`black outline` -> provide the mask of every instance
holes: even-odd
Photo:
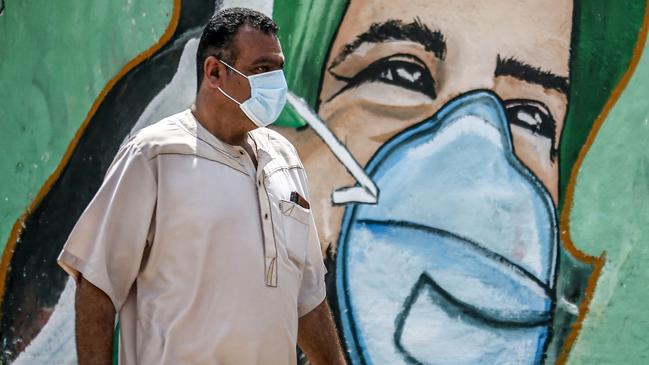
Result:
[[[444,60],[446,55],[446,43],[444,35],[438,30],[432,30],[417,17],[416,17],[413,22],[405,24],[400,20],[396,19],[391,19],[381,23],[373,23],[368,30],[357,36],[355,40],[345,45],[342,50],[331,63],[330,69],[335,67],[345,60],[348,56],[358,49],[363,43],[385,43],[383,42],[402,40],[411,41],[422,45],[426,51],[433,53],[439,60]]]
[[[560,76],[546,70],[543,70],[539,67],[535,67],[528,64],[513,57],[503,59],[500,55],[498,55],[496,68],[494,72],[494,76],[510,76],[523,81],[539,85],[547,89],[553,89],[567,96],[569,93],[569,81],[568,77]]]
[[[436,81],[432,76],[430,70],[422,60],[417,57],[410,54],[397,53],[392,55],[381,58],[373,62],[369,65],[358,72],[354,76],[348,77],[342,76],[329,69],[328,71],[335,79],[348,83],[324,102],[329,102],[344,92],[369,82],[379,82],[403,88],[410,91],[422,93],[434,100],[437,96],[436,89]],[[410,65],[416,65],[422,68],[424,73],[426,73],[430,82],[430,86],[423,77],[420,81],[423,87],[429,86],[432,90],[428,91],[416,89],[404,82],[399,82],[397,79],[393,80],[389,80],[376,76],[384,70],[386,65],[398,63],[406,67],[413,67]],[[390,60],[398,57],[411,59],[417,62],[411,62],[400,60]]]
[[[555,118],[547,106],[542,102],[538,100],[521,98],[519,99],[509,99],[504,101],[503,104],[506,116],[510,125],[514,125],[526,129],[536,135],[537,135],[551,139],[550,159],[552,162],[556,162],[559,150],[557,143],[557,123]],[[551,126],[546,126],[545,120],[540,124],[536,125],[537,127],[527,124],[522,124],[513,122],[514,119],[510,118],[510,107],[513,107],[512,103],[518,103],[520,107],[540,109],[539,106],[546,110],[541,110],[543,114],[551,119]],[[547,133],[550,129],[552,133],[548,137]],[[539,105],[537,107],[532,104],[537,104]]]
[[[407,221],[387,220],[359,219],[355,223],[371,225],[391,226],[404,227],[425,232],[430,233],[447,238],[451,238],[470,245],[482,253],[486,257],[511,268],[514,272],[535,282],[539,287],[543,288],[546,295],[551,296],[552,290],[544,283],[534,275],[519,265],[512,262],[503,256],[484,247],[472,240],[445,230]]]
[[[342,253],[339,247],[349,244],[347,234],[347,228],[356,217],[359,204],[351,203],[346,205],[342,220],[340,233],[338,239],[338,249],[332,264],[335,268],[332,280],[335,284],[334,294],[337,301],[343,300],[347,309],[347,313],[341,313],[338,305],[338,317],[336,317],[341,337],[348,352],[347,356],[349,359],[350,341],[360,365],[366,365],[364,350],[361,343],[362,339],[356,330],[353,312],[348,309],[352,307],[349,295],[338,294],[338,282],[345,290],[348,274],[347,270],[342,270],[342,278],[338,278],[338,255]],[[440,108],[429,117],[405,129],[393,136],[380,147],[370,159],[366,166],[368,176],[373,176],[381,163],[376,161],[386,148],[398,139],[402,139],[404,134],[421,127],[424,123],[429,123],[431,119],[437,117],[444,108]],[[553,274],[548,277],[550,289],[550,323],[553,322],[557,303],[556,292],[557,271],[560,245],[557,237],[556,242],[557,246],[552,259],[555,265]],[[522,172],[530,179],[533,186],[549,195],[547,189],[525,164],[516,157],[516,152],[512,139],[511,133],[508,133],[509,142],[514,158],[511,162],[520,165]],[[504,101],[492,89],[475,89],[456,96],[445,103],[445,107],[469,94],[475,94],[479,92],[488,93],[504,106]],[[550,324],[541,352],[541,365],[545,362],[549,345],[555,332]],[[556,218],[557,208],[550,202],[554,216],[554,231],[558,234],[559,228]],[[434,133],[442,126],[438,123],[427,128],[429,133]],[[411,134],[400,143],[407,143],[412,140],[418,138],[418,134]],[[343,328],[343,315],[350,324],[350,328]],[[351,333],[352,339],[345,338],[345,329]]]
[[[404,348],[401,342],[401,338],[406,320],[413,306],[423,291],[429,288],[440,297],[429,294],[430,299],[438,304],[446,304],[438,307],[445,312],[451,317],[464,319],[468,322],[475,324],[482,324],[497,328],[508,329],[512,329],[529,328],[543,326],[547,326],[548,332],[552,321],[551,312],[548,312],[548,318],[532,322],[501,321],[480,312],[480,310],[459,300],[447,291],[442,288],[435,280],[423,272],[411,290],[411,294],[407,297],[403,305],[403,308],[395,320],[395,331],[393,339],[396,347],[410,364],[423,364]]]

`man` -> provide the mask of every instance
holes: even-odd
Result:
[[[110,364],[115,311],[119,313],[120,337],[120,364],[294,364],[296,341],[313,364],[344,364],[344,360],[325,298],[324,267],[315,225],[309,206],[306,176],[294,148],[280,135],[262,127],[275,121],[286,101],[286,84],[282,71],[284,61],[275,23],[263,14],[244,8],[230,8],[214,15],[203,31],[197,54],[198,92],[193,107],[140,131],[120,149],[97,194],[75,226],[59,258],[60,265],[78,280],[76,299],[76,325],[78,354],[80,364]]]

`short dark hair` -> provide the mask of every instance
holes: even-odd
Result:
[[[196,56],[197,76],[197,88],[200,88],[204,72],[203,67],[205,59],[211,55],[215,55],[220,59],[232,65],[236,62],[237,58],[236,49],[232,45],[234,36],[240,27],[244,26],[248,26],[268,34],[277,36],[278,26],[272,19],[261,13],[252,9],[237,7],[222,9],[212,16],[203,30],[198,47]]]

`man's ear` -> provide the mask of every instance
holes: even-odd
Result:
[[[204,76],[203,74],[204,79],[208,84],[212,88],[216,88],[221,86],[222,81],[222,77],[225,73],[224,66],[219,62],[217,58],[213,56],[208,56],[204,61]]]

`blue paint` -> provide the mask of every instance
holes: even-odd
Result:
[[[549,194],[540,182],[514,155],[509,126],[500,99],[490,91],[474,91],[451,101],[432,117],[398,135],[383,146],[370,161],[366,169],[381,191],[377,205],[349,205],[344,215],[337,260],[337,290],[344,334],[353,364],[445,363],[462,364],[490,363],[509,364],[540,364],[549,333],[549,324],[554,301],[554,277],[558,239],[554,207]]]

